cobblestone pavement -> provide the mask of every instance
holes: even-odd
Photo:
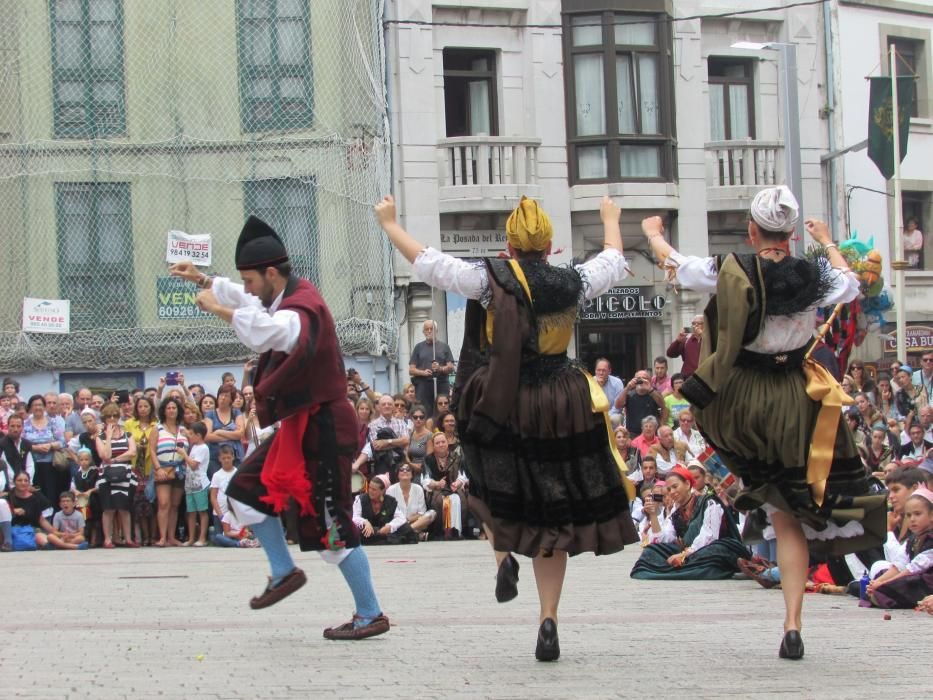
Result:
[[[796,663],[777,659],[783,598],[748,581],[652,582],[630,580],[628,574],[639,548],[601,559],[586,555],[571,561],[561,609],[561,660],[552,664],[535,663],[533,653],[537,624],[537,605],[530,560],[522,559],[520,598],[504,606],[494,602],[494,563],[485,542],[460,542],[368,549],[382,605],[394,626],[388,635],[356,643],[325,641],[321,629],[349,618],[353,602],[338,570],[311,554],[297,554],[310,583],[290,598],[264,611],[250,611],[246,601],[263,587],[266,571],[262,550],[188,549],[18,553],[0,555],[0,568],[5,612],[0,618],[0,694],[6,698],[288,698],[460,697],[483,698],[779,697],[812,698],[912,697],[913,680],[933,653],[933,617],[910,611],[893,611],[889,622],[879,610],[859,609],[851,597],[808,595],[805,611],[806,658]]]

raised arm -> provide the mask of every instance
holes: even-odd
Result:
[[[610,197],[604,196],[600,205],[600,218],[603,224],[604,236],[603,248],[612,248],[618,250],[621,254],[623,251],[623,243],[619,221],[621,213],[621,209],[616,205]]]
[[[391,242],[414,267],[414,271],[420,280],[432,287],[455,292],[469,299],[480,299],[487,285],[485,265],[472,263],[446,254],[425,245],[415,239],[397,223],[395,203],[391,196],[386,196],[374,209],[378,221],[387,234]]]
[[[717,289],[718,273],[714,257],[683,256],[664,239],[664,228],[662,219],[658,216],[645,218],[642,222],[642,230],[647,239],[652,252],[659,261],[663,268],[674,271],[677,281],[683,287],[701,292],[712,293]]]
[[[419,242],[397,223],[397,215],[395,201],[391,195],[387,195],[374,208],[377,219],[392,243],[409,262],[413,263],[418,255],[426,246]]]

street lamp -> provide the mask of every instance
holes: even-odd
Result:
[[[791,43],[777,42],[754,42],[742,41],[731,44],[731,48],[755,51],[774,50],[779,54],[779,75],[780,91],[783,96],[782,105],[782,117],[785,135],[784,144],[785,172],[788,186],[797,199],[801,212],[803,212],[803,201],[801,169],[801,156],[799,118],[796,45]],[[795,240],[803,240],[803,216],[800,216],[797,223]],[[793,239],[791,249],[792,253],[796,252],[797,242]]]

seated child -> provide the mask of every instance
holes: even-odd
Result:
[[[85,520],[83,515],[76,510],[76,498],[69,490],[61,494],[59,503],[61,510],[54,515],[52,523],[53,530],[47,533],[48,547],[59,549],[88,549],[84,534],[85,528]]]
[[[927,596],[933,593],[933,513],[933,491],[923,487],[918,489],[907,499],[904,510],[904,515],[908,525],[909,532],[906,543],[907,562],[894,564],[876,579],[870,582],[867,590],[869,599],[874,606],[885,608],[914,608]]]
[[[217,533],[213,536],[212,541],[216,546],[229,547],[238,547],[253,548],[261,546],[259,542],[248,529],[240,524],[236,519],[232,511],[227,511],[221,520],[222,533]]]
[[[888,489],[888,499],[891,510],[888,514],[888,525],[889,531],[884,546],[885,559],[872,563],[868,576],[873,580],[895,564],[905,565],[907,560],[905,544],[908,533],[904,512],[906,501],[926,481],[923,473],[920,469],[910,468],[908,469],[898,469],[886,475],[885,482]],[[850,592],[855,596],[857,589],[857,580],[850,585]]]

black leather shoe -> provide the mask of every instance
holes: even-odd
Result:
[[[550,618],[546,618],[542,623],[539,629],[535,654],[536,659],[540,661],[556,661],[560,655],[559,641],[556,622]]]
[[[793,630],[789,630],[785,635],[782,641],[779,652],[779,657],[794,660],[801,659],[804,655],[804,645],[799,631]]]
[[[519,567],[519,563],[510,553],[500,564],[497,572],[495,594],[497,601],[501,603],[507,602],[515,598],[518,594],[517,583],[519,579],[518,575]]]

